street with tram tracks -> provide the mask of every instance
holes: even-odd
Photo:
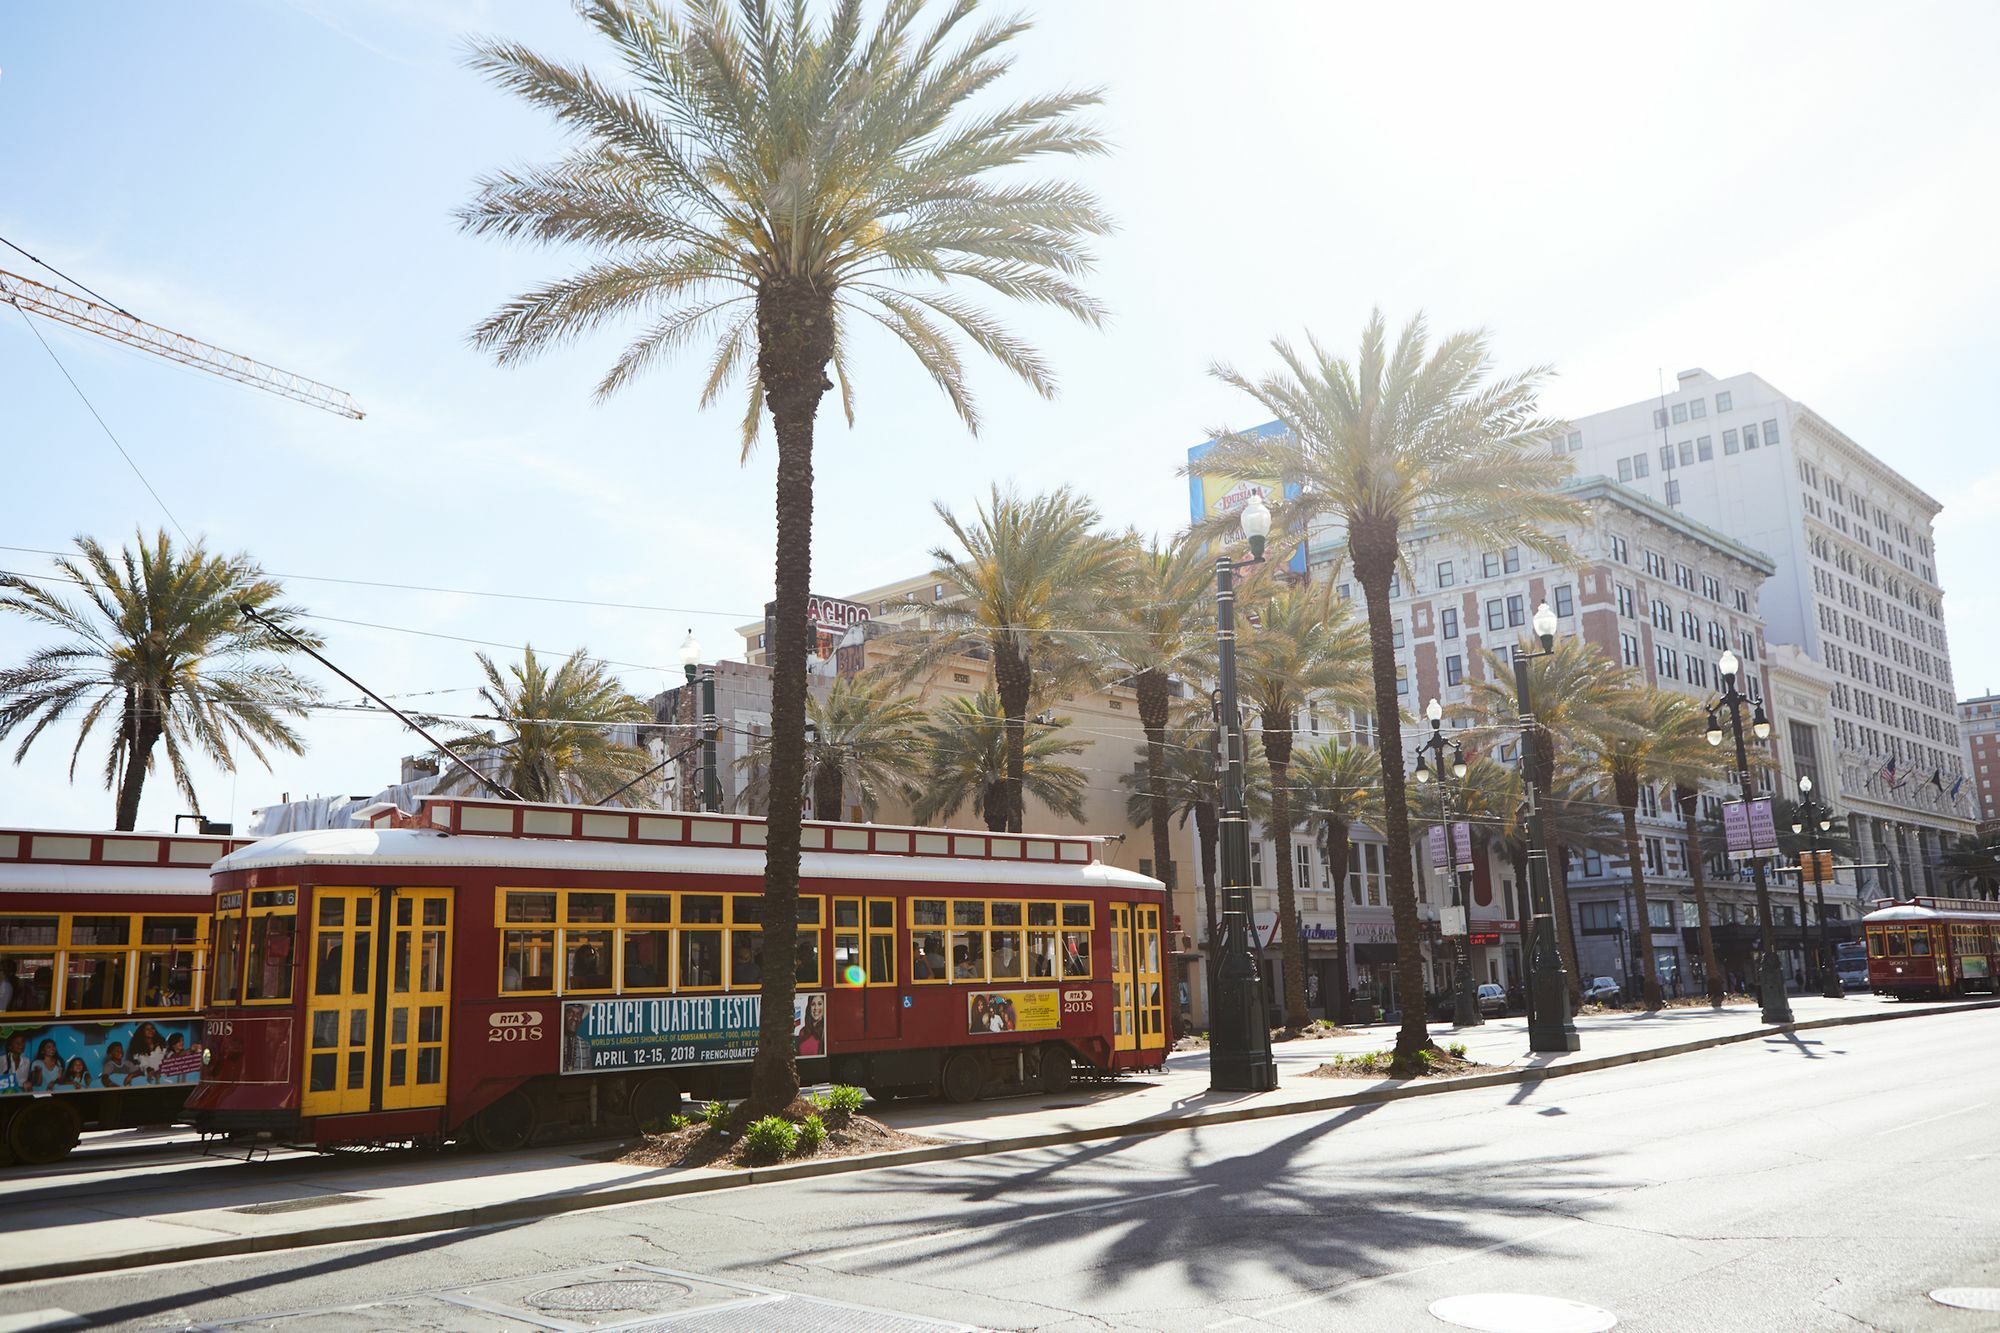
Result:
[[[944,1323],[979,1328],[1445,1327],[1427,1312],[1439,1300],[1511,1294],[1555,1298],[1637,1329],[1984,1329],[1994,1317],[1934,1302],[1930,1292],[2000,1287],[2000,1150],[1992,1143],[2000,1076],[1991,1059],[2000,1012],[1985,1009],[1760,1037],[1689,1055],[1552,1079],[1172,1132],[776,1183],[496,1225],[147,1268],[0,1288],[0,1312],[129,1328],[223,1325],[347,1328],[613,1328],[675,1320],[687,1327],[903,1329]],[[134,1158],[126,1182],[139,1188],[194,1170],[183,1157]],[[314,1162],[263,1163],[265,1193],[283,1195]],[[17,1195],[5,1227],[18,1233],[34,1207]],[[85,1189],[97,1165],[70,1164]]]

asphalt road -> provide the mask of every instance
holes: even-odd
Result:
[[[1099,1144],[754,1187],[492,1229],[206,1262],[0,1290],[0,1313],[69,1310],[92,1323],[140,1328],[236,1323],[292,1329],[624,1328],[678,1315],[674,1328],[902,1330],[937,1321],[984,1328],[1447,1328],[1426,1311],[1440,1297],[1529,1292],[1603,1308],[1630,1330],[2000,1329],[2000,1318],[1933,1304],[1932,1288],[2000,1285],[2000,1010],[1800,1034],[1550,1082]]]

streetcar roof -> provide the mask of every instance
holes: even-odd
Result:
[[[290,867],[379,865],[437,868],[480,868],[622,873],[685,873],[759,878],[764,870],[765,849],[449,834],[421,828],[345,828],[301,831],[263,839],[214,863],[216,874]],[[1032,887],[1163,889],[1162,881],[1098,861],[1080,863],[1022,862],[976,858],[803,851],[800,876],[807,879],[897,880]]]
[[[90,893],[107,894],[205,896],[210,892],[210,872],[207,866],[172,867],[36,862],[12,863],[0,861],[0,893]]]

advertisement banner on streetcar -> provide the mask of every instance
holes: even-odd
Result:
[[[202,1065],[199,1022],[143,1019],[111,1022],[61,1022],[49,1024],[0,1025],[0,1095],[80,1092],[88,1090],[197,1082]]]
[[[968,1033],[998,1033],[1022,1031],[1051,1031],[1060,1027],[1061,1007],[1059,991],[1051,990],[975,991],[968,996]]]
[[[608,999],[564,1002],[561,1073],[576,1074],[672,1065],[748,1062],[756,1055],[762,997],[751,995]],[[821,991],[795,994],[791,1037],[797,1057],[812,1058],[826,1054],[826,995]]]

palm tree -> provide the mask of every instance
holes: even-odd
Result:
[[[997,698],[1005,720],[1007,807],[1001,811],[1007,831],[1022,831],[1029,698],[1038,691],[1048,693],[1095,676],[1103,660],[1102,636],[1094,631],[1108,601],[1117,596],[1122,569],[1118,545],[1095,529],[1100,517],[1093,504],[1067,487],[1029,499],[995,485],[971,522],[963,522],[941,504],[935,507],[963,553],[934,548],[935,575],[956,597],[933,608],[928,625],[899,632],[896,639],[913,647],[899,667],[899,678],[906,682],[935,669],[942,661],[971,649],[990,658]]]
[[[917,742],[926,763],[913,805],[913,819],[921,825],[952,817],[968,802],[992,832],[1019,832],[1010,795],[1007,721],[992,690],[954,699],[935,710],[917,730]],[[1063,760],[1082,753],[1089,743],[1069,740],[1063,734],[1071,719],[1056,716],[1024,744],[1023,790],[1055,814],[1080,823],[1084,817],[1085,773]]]
[[[858,801],[865,817],[872,822],[885,795],[899,795],[915,782],[923,766],[915,735],[925,716],[917,700],[893,693],[894,685],[886,676],[837,677],[827,692],[808,694],[805,782],[812,793],[814,815],[821,820],[841,820],[850,791]],[[748,754],[737,763],[754,775],[742,795],[747,808],[768,807],[767,785],[772,739],[759,735]]]
[[[1019,169],[1040,156],[1098,154],[1105,141],[1076,117],[1100,100],[1094,91],[1059,92],[998,106],[989,101],[1024,21],[987,22],[953,45],[975,6],[956,3],[926,32],[912,0],[884,5],[870,31],[861,0],[836,0],[824,25],[811,22],[804,2],[702,0],[677,16],[650,0],[579,0],[584,16],[610,46],[629,88],[499,39],[475,43],[471,65],[503,88],[547,111],[578,143],[555,163],[489,174],[459,218],[469,232],[586,249],[597,259],[577,273],[512,299],[476,328],[473,341],[508,364],[630,316],[648,321],[597,386],[600,398],[699,339],[711,347],[701,401],[709,405],[740,375],[750,384],[741,438],[746,459],[768,407],[777,441],[771,789],[802,792],[815,423],[823,395],[837,383],[851,425],[847,353],[855,319],[870,319],[902,342],[972,430],[979,421],[964,376],[964,339],[1047,396],[1055,383],[1043,358],[954,288],[969,282],[1100,324],[1102,309],[1071,280],[1092,265],[1085,239],[1110,227],[1094,196],[1075,185],[1023,179]],[[791,970],[765,973],[751,1109],[775,1112],[797,1096]],[[773,801],[767,834],[763,927],[773,957],[790,957],[795,940],[800,816],[795,800]]]
[[[194,809],[200,806],[187,765],[196,754],[233,773],[238,745],[268,767],[267,748],[299,755],[305,743],[284,718],[300,718],[320,697],[318,689],[281,659],[298,649],[240,615],[247,606],[315,647],[321,640],[297,623],[302,609],[278,601],[283,589],[244,555],[211,555],[200,541],[178,551],[163,529],[149,545],[141,534],[115,558],[91,537],[75,539],[82,559],[55,558],[56,574],[46,581],[0,574],[0,608],[58,631],[65,641],[33,652],[21,666],[0,670],[0,740],[25,727],[13,757],[18,765],[47,728],[82,710],[69,768],[70,779],[100,722],[113,723],[103,772],[106,788],[117,792],[115,819],[119,831],[135,828],[142,792],[158,747],[163,745],[177,790]],[[75,595],[55,591],[57,581],[78,587]]]
[[[1698,809],[1700,794],[1695,785],[1683,779],[1673,787],[1673,800],[1682,816],[1687,845],[1686,856],[1694,888],[1706,992],[1712,1008],[1720,1009],[1726,1001],[1726,986],[1715,951],[1706,883],[1706,858]]]
[[[1216,648],[1215,625],[1208,601],[1213,571],[1206,548],[1191,540],[1147,542],[1132,531],[1123,539],[1121,593],[1109,607],[1113,632],[1103,640],[1108,661],[1128,675],[1135,692],[1139,719],[1146,736],[1150,807],[1147,820],[1152,832],[1153,861],[1171,903],[1178,885],[1168,826],[1169,804],[1167,745],[1175,679],[1198,679],[1211,674]]]
[[[1583,981],[1578,969],[1573,917],[1567,899],[1567,854],[1575,848],[1561,835],[1574,821],[1557,818],[1556,786],[1561,744],[1575,745],[1577,738],[1602,736],[1611,729],[1614,710],[1636,678],[1589,643],[1577,637],[1561,637],[1545,655],[1536,644],[1523,638],[1517,646],[1527,655],[1527,673],[1535,739],[1529,780],[1534,784],[1543,815],[1550,871],[1552,905],[1558,923],[1558,946],[1564,958],[1573,1008],[1580,1002]],[[1516,734],[1523,711],[1518,693],[1511,655],[1490,650],[1484,656],[1485,669],[1468,689],[1466,706],[1491,733]],[[1585,831],[1598,822],[1594,814],[1585,820]]]
[[[1275,846],[1279,918],[1282,923],[1285,1027],[1294,1033],[1307,1022],[1304,944],[1299,938],[1290,835],[1294,825],[1289,770],[1298,716],[1324,696],[1337,696],[1345,703],[1357,697],[1364,674],[1365,649],[1362,628],[1347,613],[1346,604],[1334,598],[1331,582],[1318,585],[1284,583],[1261,591],[1247,589],[1243,600],[1246,629],[1239,631],[1238,676],[1241,704],[1257,715],[1264,752],[1270,771],[1270,817],[1267,824]]]
[[[1971,885],[1979,896],[1989,898],[2000,896],[2000,834],[1989,833],[1981,836],[1962,835],[1945,851],[1940,861],[1940,869],[1949,881]]]
[[[1359,827],[1379,828],[1382,822],[1380,755],[1365,746],[1342,746],[1330,739],[1296,754],[1291,773],[1302,820],[1319,828],[1321,848],[1335,892],[1335,910],[1337,942],[1334,1018],[1339,1026],[1352,1023],[1347,957],[1351,942],[1347,924],[1346,870],[1353,831]]]
[[[455,753],[486,752],[498,755],[506,783],[527,801],[591,804],[644,774],[651,767],[644,749],[614,740],[615,728],[650,724],[654,719],[648,704],[627,692],[606,665],[579,648],[553,670],[527,645],[521,662],[502,671],[485,652],[476,655],[487,682],[478,693],[487,706],[513,727],[514,735],[503,739],[491,731],[467,731],[445,743]],[[447,791],[470,779],[450,778],[440,786]]]
[[[1366,602],[1376,718],[1383,761],[1390,888],[1398,945],[1398,983],[1406,995],[1422,995],[1418,917],[1412,876],[1390,592],[1405,530],[1420,524],[1480,547],[1522,545],[1553,557],[1565,553],[1553,527],[1578,515],[1577,506],[1556,492],[1570,465],[1547,448],[1559,423],[1537,416],[1537,394],[1545,369],[1492,379],[1485,332],[1452,334],[1430,349],[1425,320],[1413,317],[1391,348],[1386,323],[1378,309],[1363,331],[1359,364],[1331,355],[1309,339],[1309,361],[1282,339],[1272,345],[1286,370],[1254,381],[1225,366],[1215,372],[1275,416],[1282,429],[1276,436],[1224,433],[1191,471],[1205,475],[1273,479],[1298,492],[1276,505],[1273,531],[1301,538],[1320,524],[1338,524]],[[1430,1044],[1421,1003],[1406,1003],[1393,1058],[1399,1072],[1408,1072]]]
[[[1646,1009],[1658,1010],[1663,1002],[1653,959],[1648,892],[1636,819],[1641,787],[1658,782],[1695,785],[1716,771],[1716,752],[1706,744],[1702,710],[1692,698],[1676,692],[1640,685],[1628,691],[1611,718],[1613,729],[1599,737],[1596,748],[1611,781],[1614,799],[1622,815],[1626,859],[1633,886],[1637,961]]]

